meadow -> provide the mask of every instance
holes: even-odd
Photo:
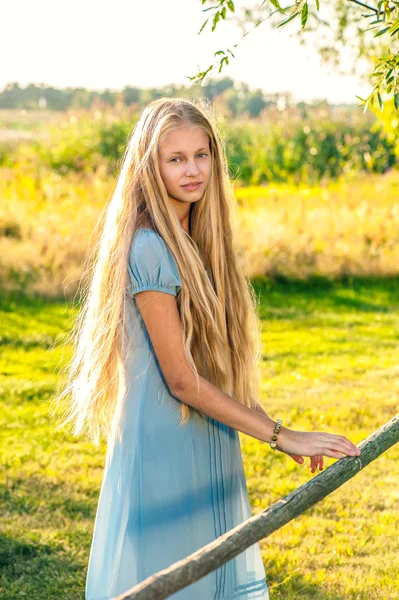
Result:
[[[220,113],[219,124],[226,142],[229,171],[232,177],[238,208],[238,247],[245,271],[250,276],[309,278],[314,277],[340,278],[349,276],[395,275],[398,269],[399,243],[399,205],[398,201],[399,173],[397,169],[399,119],[388,103],[382,115],[364,114],[362,110],[319,107],[308,108],[292,107],[283,113],[274,108],[266,109],[259,120],[229,120]],[[91,248],[92,234],[101,210],[112,195],[129,134],[138,115],[134,107],[108,108],[101,106],[92,110],[70,109],[64,112],[0,110],[0,289],[29,291],[47,297],[74,297],[84,259]]]
[[[81,438],[75,438],[66,431],[57,430],[48,410],[57,384],[59,367],[68,360],[69,350],[62,342],[76,311],[65,301],[29,297],[8,293],[2,295],[0,308],[1,332],[1,369],[0,398],[2,531],[0,537],[0,598],[12,600],[25,596],[37,600],[83,600],[86,567],[105,458],[105,444],[97,448]],[[358,278],[349,283],[289,281],[273,282],[262,278],[253,280],[260,302],[263,349],[261,400],[269,415],[281,418],[287,427],[300,430],[321,430],[344,434],[357,444],[395,414],[399,397],[398,371],[399,279]],[[272,600],[392,600],[399,597],[399,558],[397,532],[399,525],[399,448],[395,446],[329,497],[260,543]],[[247,483],[254,515],[317,474],[310,474],[309,459],[301,467],[282,453],[272,453],[269,446],[240,433]],[[325,468],[336,459],[325,458]]]
[[[236,187],[238,227],[237,245],[245,271],[250,277],[263,276],[273,279],[280,277],[307,279],[314,277],[333,279],[353,276],[396,275],[399,263],[399,171],[391,170],[384,174],[347,174],[336,180],[316,185],[271,183],[267,185]],[[2,167],[0,181],[0,285],[2,289],[28,291],[47,297],[73,297],[76,292],[84,258],[91,248],[92,236],[100,211],[112,192],[114,181],[103,168],[91,173],[69,173],[63,176],[40,166],[34,171],[28,166],[16,169]]]

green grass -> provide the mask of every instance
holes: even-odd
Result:
[[[294,429],[326,431],[344,435],[357,444],[396,414],[399,394],[399,280],[368,280],[354,280],[351,285],[334,284],[328,281],[287,283],[255,286],[262,295],[261,313],[263,318],[263,405],[271,417],[282,417],[284,425]],[[395,446],[342,487],[297,519],[260,543],[272,599],[298,599],[337,600],[358,599],[377,600],[399,598],[399,545],[397,533],[399,527],[398,450]],[[242,437],[248,486],[255,513],[262,510],[317,474],[310,474],[308,457],[303,467],[282,453],[274,455],[264,446],[246,435]],[[326,467],[335,459],[325,458]]]
[[[72,312],[65,304],[9,295],[1,300],[0,365],[1,528],[0,539],[0,597],[9,600],[25,596],[39,600],[83,598],[87,563],[96,508],[106,451],[55,429],[49,414],[49,402],[55,389],[58,368],[69,356],[62,344],[62,330],[71,323]],[[307,282],[254,282],[261,301],[264,360],[262,366],[262,403],[271,417],[282,417],[284,425],[296,429],[328,431],[345,435],[356,444],[396,414],[399,394],[399,280],[356,280],[342,284],[320,279]],[[330,496],[260,543],[272,600],[378,600],[399,598],[399,460],[399,447],[395,446]],[[302,467],[284,454],[271,452],[269,446],[240,433],[250,499],[255,514],[311,478],[308,458]],[[336,461],[325,457],[326,467]]]

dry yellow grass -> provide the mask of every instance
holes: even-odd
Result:
[[[236,196],[239,203],[239,244],[246,273],[250,276],[262,275],[306,278],[313,275],[336,277],[343,275],[386,275],[397,274],[399,270],[399,172],[395,171],[382,175],[347,175],[339,181],[313,187],[272,184],[266,187],[236,188]],[[39,166],[31,167],[22,165],[14,170],[1,168],[0,185],[0,285],[4,288],[23,288],[43,294],[72,296],[76,291],[84,258],[90,244],[90,238],[100,211],[111,194],[114,183],[102,168],[92,173],[70,173],[63,176]]]
[[[243,188],[236,190],[236,196],[240,204],[240,241],[247,273],[251,276],[263,274],[302,277],[313,275],[322,275],[335,277],[343,275],[396,275],[399,270],[399,173],[394,171],[383,175],[349,175],[336,182],[331,182],[324,186],[308,186],[270,185],[264,188]]]

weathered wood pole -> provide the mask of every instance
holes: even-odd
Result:
[[[112,600],[161,600],[196,581],[242,552],[251,545],[265,538],[333,492],[354,476],[370,463],[399,441],[399,415],[397,415],[358,445],[361,452],[359,457],[344,456],[319,474],[262,512],[250,518],[187,557],[158,572]]]

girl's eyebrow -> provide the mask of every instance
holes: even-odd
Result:
[[[183,154],[183,152],[181,151],[172,151],[168,152],[168,154]],[[208,150],[210,149],[203,147],[199,149],[195,152],[200,152],[201,150],[205,150],[210,151]]]

